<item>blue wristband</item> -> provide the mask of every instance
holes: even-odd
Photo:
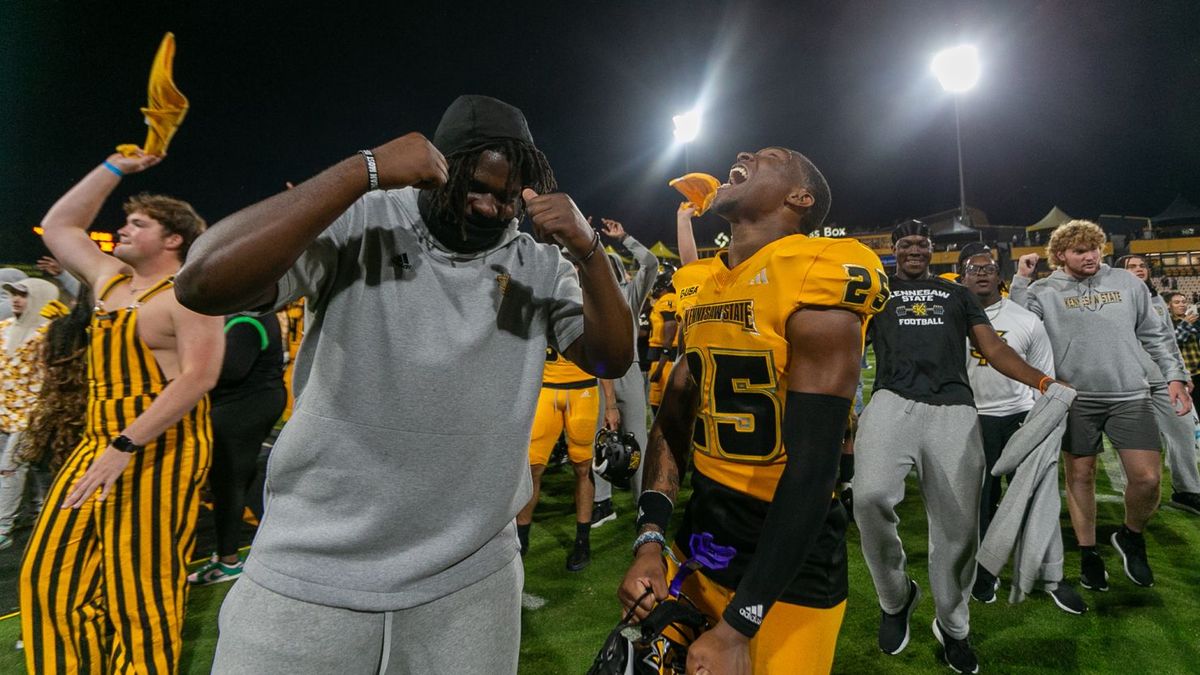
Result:
[[[653,542],[659,544],[664,551],[667,550],[666,539],[662,533],[655,531],[647,531],[639,535],[635,540],[632,551],[635,556],[638,550],[642,545]]]
[[[102,166],[110,171],[118,177],[123,178],[125,174],[115,165],[105,159]]]

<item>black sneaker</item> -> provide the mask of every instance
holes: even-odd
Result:
[[[910,638],[910,620],[920,597],[919,587],[915,581],[909,579],[910,594],[907,602],[900,612],[892,614],[881,611],[881,617],[878,635],[878,645],[883,652],[890,655],[898,654],[906,648]]]
[[[1097,551],[1083,553],[1081,559],[1080,584],[1090,590],[1103,592],[1108,590],[1108,577],[1103,560]]]
[[[1124,570],[1129,579],[1139,586],[1150,587],[1154,585],[1154,577],[1146,556],[1144,536],[1133,533],[1123,527],[1112,535],[1111,542],[1122,557]]]
[[[951,669],[959,673],[979,673],[979,666],[977,658],[969,642],[969,638],[957,639],[948,636],[941,628],[936,618],[933,623],[933,632],[937,640],[944,647],[944,659]]]
[[[1070,585],[1060,581],[1055,589],[1047,592],[1051,597],[1055,605],[1064,612],[1075,615],[1081,615],[1087,611],[1088,607],[1086,603],[1082,598]]]
[[[1200,493],[1188,493],[1174,492],[1169,503],[1177,508],[1200,516]]]
[[[573,572],[577,572],[586,568],[590,563],[590,544],[577,541],[572,551],[567,557],[566,566],[567,570]]]
[[[593,512],[591,518],[591,528],[596,528],[601,526],[605,523],[615,520],[616,516],[611,499],[607,499],[593,504]]]
[[[977,569],[977,575],[971,593],[972,596],[976,601],[988,604],[995,602],[997,596],[996,592],[1000,585],[1000,580],[980,565]]]

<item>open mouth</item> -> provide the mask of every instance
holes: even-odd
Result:
[[[720,190],[727,188],[733,185],[738,185],[747,181],[749,176],[747,168],[741,164],[736,164],[730,168],[728,182],[722,184],[717,188]]]

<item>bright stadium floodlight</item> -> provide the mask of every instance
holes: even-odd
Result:
[[[684,144],[689,143],[697,138],[701,125],[701,113],[699,109],[693,109],[689,111],[678,115],[673,116],[674,129],[673,133],[676,141]]]
[[[940,51],[934,56],[931,66],[933,72],[945,90],[952,93],[959,93],[967,91],[974,87],[980,77],[980,64],[976,48],[972,45],[961,45]]]
[[[978,82],[981,69],[977,49],[972,45],[960,45],[940,51],[935,55],[931,64],[931,69],[945,91],[954,94],[954,103],[959,174],[960,208],[958,219],[962,225],[973,226],[966,207],[959,105],[960,94],[967,92]]]

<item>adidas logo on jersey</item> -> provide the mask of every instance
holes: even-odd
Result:
[[[761,625],[763,620],[763,606],[759,604],[754,606],[744,607],[739,610],[739,615],[757,625]]]
[[[749,283],[749,285],[764,285],[768,283],[768,279],[767,274],[765,268],[761,269]]]

